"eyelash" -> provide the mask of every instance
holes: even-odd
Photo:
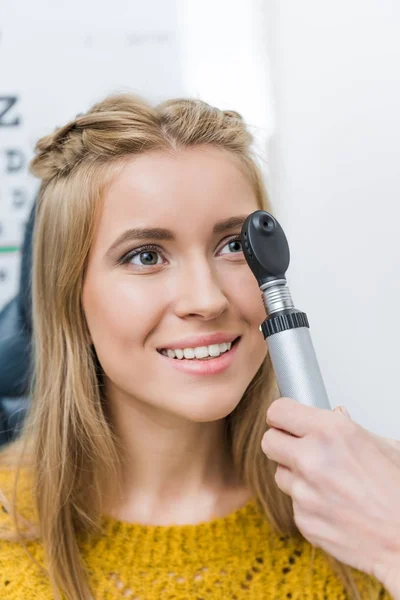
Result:
[[[160,247],[153,245],[146,245],[138,248],[134,250],[123,256],[120,260],[118,264],[127,264],[130,260],[143,252],[150,251],[154,251],[159,252],[161,255],[163,252]],[[233,241],[237,241],[241,242],[241,236],[237,235],[226,241],[226,242],[222,248],[226,245]],[[158,266],[156,265],[147,265],[150,266]],[[140,266],[146,267],[146,265],[142,265]]]

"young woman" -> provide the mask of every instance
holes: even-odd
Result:
[[[258,326],[266,316],[258,286],[241,252],[240,229],[246,216],[259,208],[270,210],[262,178],[251,152],[252,138],[239,114],[192,100],[172,100],[155,107],[131,95],[109,97],[38,143],[31,169],[42,181],[36,211],[32,289],[33,299],[34,367],[31,405],[21,437],[3,453],[1,471],[0,598],[10,600],[26,598],[82,600],[127,598],[136,599],[304,599],[377,598],[382,586],[375,580],[340,563],[307,542],[296,527],[291,499],[278,488],[274,479],[275,466],[261,450],[267,408],[278,395],[265,341]]]

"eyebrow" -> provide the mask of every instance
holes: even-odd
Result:
[[[137,240],[147,240],[151,239],[161,241],[175,241],[175,235],[171,230],[155,227],[157,228],[131,228],[122,233],[113,243],[108,250],[106,254],[108,256],[118,247],[127,242]],[[214,235],[224,233],[235,228],[242,226],[248,215],[238,215],[216,222],[212,231]]]

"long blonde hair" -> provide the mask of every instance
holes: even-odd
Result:
[[[89,600],[91,595],[77,540],[77,533],[99,528],[101,499],[105,481],[117,480],[120,466],[117,440],[107,415],[107,408],[101,385],[101,371],[90,343],[81,298],[87,260],[101,209],[102,195],[119,165],[134,155],[157,149],[172,151],[196,145],[209,145],[234,153],[254,188],[259,207],[271,210],[260,169],[252,153],[252,137],[238,113],[219,110],[199,100],[174,99],[153,107],[135,95],[125,94],[108,97],[37,143],[35,156],[31,163],[31,171],[41,179],[35,225],[32,287],[33,303],[34,359],[30,406],[20,438],[1,453],[3,463],[21,447],[21,458],[17,471],[27,463],[34,474],[33,491],[40,526],[31,530],[31,537],[40,537],[47,555],[47,571],[55,597],[60,598],[60,592],[70,600]],[[292,500],[278,489],[274,478],[276,466],[261,451],[261,440],[266,428],[265,415],[268,407],[279,395],[268,355],[236,408],[226,419],[234,465],[243,481],[258,500],[272,526],[283,535],[302,537],[294,520]],[[326,555],[352,598],[359,600],[360,596],[351,569]],[[26,540],[29,535],[22,535],[16,518],[17,539]],[[14,491],[14,504],[16,499],[17,476]]]

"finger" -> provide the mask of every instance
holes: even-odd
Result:
[[[294,458],[297,454],[299,450],[298,447],[299,440],[283,431],[271,427],[264,435],[261,443],[262,449],[268,458],[280,464],[289,468],[294,469]]]
[[[400,452],[400,440],[392,439],[394,438],[389,438],[370,432],[369,433],[374,437],[381,443],[387,444],[395,449]]]
[[[293,484],[294,480],[294,476],[291,470],[279,464],[275,473],[275,480],[279,488],[286,494],[290,496],[292,495]]]
[[[316,408],[303,405],[290,398],[283,397],[278,399],[272,403],[267,412],[267,423],[271,426],[285,431],[299,437],[303,437],[316,429],[321,422],[322,417],[324,420],[327,414],[332,412],[329,410]]]
[[[385,438],[387,437],[383,438],[386,443],[393,447],[400,452],[400,441],[392,438]]]

